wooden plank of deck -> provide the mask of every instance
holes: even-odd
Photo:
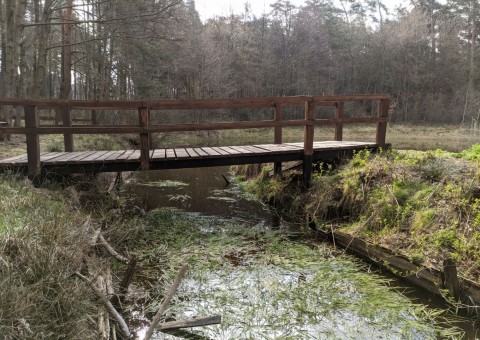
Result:
[[[166,158],[169,159],[175,159],[176,157],[175,150],[173,149],[166,149]]]
[[[166,157],[166,153],[165,149],[155,149],[153,153],[152,160],[165,159]]]
[[[220,153],[212,148],[208,147],[202,147],[201,149],[210,156],[217,156],[221,155]]]
[[[186,150],[187,149],[181,148],[176,148],[175,151],[176,157],[179,158],[190,158],[190,156]]]
[[[82,162],[84,159],[88,158],[92,155],[94,155],[98,152],[96,151],[88,151],[84,153],[86,154],[80,155],[78,156],[69,160],[69,162],[73,162],[78,163]]]
[[[225,146],[227,147],[219,147],[223,150],[227,152],[231,155],[237,155],[241,153],[239,151],[234,149],[229,146]]]
[[[197,153],[199,157],[208,156],[209,156],[208,153],[207,153],[203,150],[200,148],[194,148],[195,152]]]
[[[187,153],[188,153],[191,158],[195,158],[199,157],[198,153],[196,152],[194,148],[186,148]]]
[[[103,156],[109,152],[107,151],[97,151],[84,158],[78,161],[84,163],[88,163],[95,162],[95,161]]]
[[[109,156],[105,157],[104,162],[113,162],[117,160],[120,157],[128,151],[125,150],[121,150],[117,151],[113,151]]]
[[[301,143],[268,144],[233,146],[157,149],[148,152],[157,169],[240,164],[246,164],[250,162],[275,162],[301,159],[304,145]],[[135,164],[140,160],[140,150],[120,150],[116,151],[94,151],[72,152],[48,152],[41,155],[42,166],[63,173],[71,173],[89,171],[132,171],[136,170]],[[376,147],[376,143],[349,141],[338,142],[334,141],[318,141],[313,144],[315,160],[340,156],[345,152],[371,147]],[[22,154],[8,159],[0,160],[0,166],[11,168],[25,169],[27,162],[27,154]]]
[[[129,155],[126,160],[129,161],[133,161],[138,160],[140,159],[141,151],[139,150],[134,150],[134,152]]]
[[[231,155],[226,151],[224,150],[220,147],[212,147],[213,150],[219,154],[224,156]]]
[[[118,157],[117,157],[116,161],[119,162],[128,160],[128,158],[136,151],[134,150],[126,150],[123,154]]]
[[[44,162],[55,159],[55,158],[60,157],[67,154],[67,152],[48,152],[50,153],[41,154],[40,159],[41,162]]]
[[[83,152],[66,152],[62,155],[58,157],[51,159],[46,160],[44,163],[49,165],[54,164],[65,164],[72,160],[76,158],[81,157],[88,153],[89,152],[85,151]]]
[[[6,164],[15,164],[19,162],[26,162],[27,160],[27,154],[23,154],[19,155],[2,160],[1,163]]]

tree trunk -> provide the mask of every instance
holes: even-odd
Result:
[[[45,3],[41,20],[42,25],[37,29],[36,40],[37,44],[36,59],[34,67],[34,71],[32,88],[31,93],[33,98],[38,98],[42,97],[42,93],[44,89],[44,84],[46,76],[46,69],[48,53],[47,47],[50,30],[50,25],[46,24],[50,22],[51,14],[51,0],[46,0]],[[36,8],[37,8],[39,0],[36,0]]]
[[[62,58],[62,79],[60,91],[60,99],[69,99],[71,92],[72,76],[71,78],[72,60],[72,45],[71,34],[72,24],[63,24],[63,35]],[[73,17],[72,18],[73,10],[73,0],[67,0],[66,8],[65,8],[63,17],[64,17],[65,22],[71,22]]]

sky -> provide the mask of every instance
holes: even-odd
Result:
[[[200,15],[201,19],[205,22],[207,18],[212,18],[216,16],[225,16],[231,13],[239,14],[244,12],[244,5],[246,0],[195,0],[196,8]],[[251,6],[252,12],[257,16],[261,16],[262,13],[269,13],[271,9],[270,5],[276,2],[276,0],[248,0]],[[408,4],[409,0],[384,0],[383,2],[389,7],[393,9],[397,4]],[[290,0],[290,2],[297,6],[304,4],[305,0]]]

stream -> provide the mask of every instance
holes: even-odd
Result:
[[[135,173],[125,186],[125,192],[137,199],[137,205],[148,212],[151,220],[167,221],[168,228],[159,225],[159,233],[168,237],[182,239],[182,246],[171,246],[179,257],[189,262],[191,269],[180,287],[173,305],[167,312],[167,318],[180,320],[199,316],[222,315],[222,324],[195,328],[174,333],[157,332],[153,339],[408,339],[434,339],[464,333],[466,338],[476,338],[470,322],[456,323],[461,329],[445,326],[440,332],[434,321],[436,312],[432,307],[443,306],[434,300],[428,307],[423,302],[433,301],[423,293],[410,293],[408,298],[398,290],[415,291],[401,282],[376,273],[361,261],[341,253],[329,244],[311,245],[301,238],[298,227],[284,222],[272,213],[268,207],[251,198],[245,196],[231,178],[226,167],[214,168],[167,170]],[[142,338],[146,330],[138,329],[138,338]],[[192,237],[191,244],[182,238]],[[388,286],[401,287],[394,290]]]

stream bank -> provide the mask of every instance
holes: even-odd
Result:
[[[478,243],[480,232],[480,168],[479,164],[480,146],[476,145],[460,153],[452,153],[439,150],[426,152],[389,150],[380,155],[374,155],[367,151],[356,154],[352,160],[339,165],[321,164],[314,178],[311,190],[305,191],[298,182],[299,174],[294,171],[287,173],[282,179],[269,177],[269,168],[264,168],[257,177],[246,182],[243,187],[274,207],[281,215],[290,220],[305,220],[305,216],[324,236],[396,274],[404,277],[453,303],[455,307],[477,313],[467,305],[477,306],[480,301],[480,291],[478,283],[480,263]],[[451,266],[462,277],[451,285],[445,284],[447,271]],[[245,178],[244,173],[238,171],[239,178]],[[451,286],[458,285],[460,290]]]

